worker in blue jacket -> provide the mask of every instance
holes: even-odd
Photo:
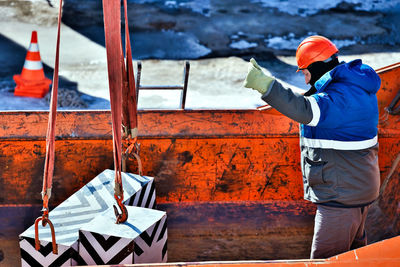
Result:
[[[346,63],[339,63],[337,54],[338,50],[330,40],[321,36],[310,36],[301,42],[296,53],[298,71],[302,71],[306,83],[311,85],[311,89],[304,94],[299,94],[282,86],[275,78],[264,74],[254,59],[250,59],[249,70],[243,86],[260,91],[263,100],[283,114],[300,123],[300,136],[301,162],[305,199],[317,204],[311,254],[311,258],[326,258],[366,245],[367,241],[364,225],[369,205],[379,196],[380,176],[378,162],[378,146],[377,129],[379,113],[376,94],[380,86],[380,78],[372,68],[357,60]]]

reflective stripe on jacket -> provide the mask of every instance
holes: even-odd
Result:
[[[368,204],[378,197],[380,183],[378,161],[377,127],[379,114],[376,94],[380,86],[380,78],[372,68],[364,64],[359,60],[355,60],[348,63],[343,63],[324,75],[315,83],[316,93],[310,96],[303,96],[283,87],[279,82],[275,81],[262,97],[266,102],[288,117],[301,123],[300,130],[301,163],[304,186],[304,198],[313,202],[347,206],[360,206]]]

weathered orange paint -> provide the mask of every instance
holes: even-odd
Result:
[[[297,200],[302,198],[302,182],[299,167],[295,161],[299,157],[298,142],[297,138],[271,138],[267,139],[255,138],[250,140],[241,138],[218,138],[208,139],[185,139],[175,140],[163,139],[155,143],[151,140],[141,140],[142,147],[149,147],[149,150],[143,150],[141,155],[144,159],[144,170],[151,170],[146,173],[151,176],[157,177],[157,193],[159,202],[194,201],[273,200]],[[271,162],[272,157],[276,160]]]
[[[263,266],[280,267],[278,266],[289,267],[330,266],[330,267],[341,266],[350,267],[354,266],[381,267],[387,267],[400,266],[400,255],[398,249],[400,246],[400,236],[389,239],[380,242],[354,250],[350,251],[328,259],[319,259],[309,260],[305,259],[299,260],[270,260],[248,261],[222,261],[200,262],[176,262],[155,264],[151,264],[151,266],[164,267],[184,266],[185,267],[238,267],[259,267]],[[136,264],[134,265],[122,265],[125,266],[149,266],[148,264]],[[114,266],[123,266],[121,265],[111,265]]]
[[[313,219],[316,208],[303,200],[295,201],[276,201],[225,201],[203,202],[179,202],[158,204],[158,208],[167,211],[168,221],[168,260],[172,262],[178,261],[233,260],[270,259],[294,259],[309,257],[313,228]]]
[[[42,202],[40,194],[43,180],[43,170],[45,155],[45,148],[46,144],[44,140],[31,141],[25,140],[16,142],[15,140],[0,141],[0,167],[1,171],[0,187],[3,193],[2,194],[1,204],[38,204]],[[52,196],[50,202],[51,205],[57,205],[64,200],[68,196],[75,192],[105,168],[112,168],[112,146],[111,142],[104,140],[73,140],[61,140],[56,142],[56,161],[53,182]]]
[[[159,198],[157,202],[192,201],[251,200],[296,200],[302,198],[301,179],[298,162],[299,154],[297,131],[297,124],[282,116],[253,110],[237,111],[160,111],[140,112],[139,123],[146,122],[146,127],[142,127],[139,136],[143,166],[145,174],[156,178]],[[56,122],[61,126],[57,130],[55,174],[52,200],[57,204],[86,183],[103,169],[113,167],[109,116],[108,112],[87,111],[89,112],[60,112]],[[4,126],[0,133],[0,146],[1,150],[0,165],[5,165],[2,186],[5,191],[14,193],[6,197],[3,203],[37,203],[40,199],[40,194],[35,195],[34,191],[40,192],[40,188],[45,150],[44,130],[47,120],[47,112],[29,112],[23,113],[5,112],[0,114],[0,121],[4,121]],[[62,177],[68,185],[63,188],[57,177]],[[135,170],[136,162],[132,161],[129,168]],[[69,183],[66,179],[70,179],[75,183]],[[280,125],[281,132],[275,126]],[[34,131],[33,128],[43,132]]]
[[[262,266],[281,267],[310,267],[319,266],[342,267],[350,267],[354,266],[361,267],[389,267],[398,266],[400,260],[394,259],[375,259],[373,260],[345,261],[328,262],[321,260],[293,260],[271,261],[251,261],[247,262],[245,261],[223,262],[204,262],[192,263],[194,262],[187,263],[183,262],[167,264],[151,264],[151,266],[168,267],[178,266],[191,267],[200,267],[198,266],[207,267],[258,267]],[[111,265],[114,266],[150,266],[147,264],[136,264],[134,265]]]
[[[154,176],[158,184],[159,202],[190,201],[253,200],[297,200],[302,198],[301,176],[299,164],[298,127],[296,123],[282,116],[268,114],[268,112],[250,110],[238,111],[201,111],[162,111],[140,112],[139,125],[145,121],[148,128],[142,127],[139,136],[144,171],[145,175]],[[57,204],[78,189],[104,169],[113,167],[109,113],[102,111],[88,111],[84,112],[59,112],[56,148],[55,188],[52,199]],[[0,121],[4,122],[4,126],[0,132],[0,165],[2,169],[0,186],[6,194],[2,204],[13,203],[25,204],[36,203],[40,198],[40,194],[34,195],[33,189],[40,193],[45,147],[45,139],[38,131],[44,131],[47,120],[47,113],[43,112],[20,113],[0,112]],[[389,115],[388,128],[380,128],[380,166],[383,179],[390,169],[393,160],[400,150],[398,123],[392,122],[398,117]],[[135,172],[136,162],[132,161],[127,168]],[[64,179],[65,187],[59,179]],[[65,182],[70,178],[73,183]],[[171,134],[166,133],[170,128]],[[204,123],[201,117],[206,118]],[[31,193],[25,194],[28,189]],[[29,123],[24,123],[25,118]]]
[[[379,75],[381,79],[381,87],[377,94],[378,99],[379,111],[381,115],[385,113],[384,108],[388,106],[391,102],[398,92],[400,87],[400,61],[399,63],[393,64],[376,70]],[[395,129],[399,129],[398,125]],[[399,121],[397,117],[397,122]]]
[[[329,259],[329,261],[342,261],[351,260],[355,261],[359,260],[380,259],[393,259],[397,260],[397,265],[398,263],[400,267],[400,255],[399,251],[400,245],[400,236],[390,238],[361,248],[338,255]]]

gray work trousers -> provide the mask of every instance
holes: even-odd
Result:
[[[313,238],[310,259],[317,259],[328,258],[344,252],[364,246],[367,244],[367,239],[364,227],[368,208],[368,206],[360,208],[340,208],[321,205],[317,205],[317,209],[315,217],[314,235]]]

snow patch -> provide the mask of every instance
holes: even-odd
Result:
[[[355,10],[366,11],[382,11],[391,9],[400,5],[400,0],[394,0],[390,1],[384,0],[249,0],[253,3],[258,3],[265,7],[276,8],[280,11],[292,15],[308,16],[313,15],[317,13],[322,10],[328,10],[337,7],[341,4],[348,4],[354,7]]]
[[[258,46],[257,43],[251,42],[249,42],[245,40],[239,40],[241,41],[231,43],[229,46],[234,49],[246,49],[256,47]]]
[[[210,16],[211,5],[210,0],[196,0],[194,1],[179,1],[179,6],[190,9],[194,12],[197,13],[201,14],[208,17]]]
[[[133,52],[133,56],[138,59],[151,58],[176,59],[190,59],[199,58],[211,53],[211,50],[205,46],[200,44],[196,36],[190,33],[185,33],[168,30],[166,30],[159,32],[141,32],[135,33],[131,36],[131,40],[135,40],[135,48]],[[175,49],[164,49],[167,47],[172,47]]]
[[[211,6],[210,0],[192,0],[194,1],[186,0],[166,0],[168,1],[160,0],[129,0],[127,1],[131,3],[144,4],[157,4],[157,5],[166,7],[172,9],[176,9],[183,8],[190,9],[192,12],[201,14],[208,17],[210,16],[210,12]]]
[[[336,46],[339,49],[343,47],[349,46],[357,44],[357,41],[353,39],[354,40],[334,40],[336,39],[332,40],[332,41]]]
[[[163,4],[165,4],[165,6],[172,8],[176,8],[178,6],[176,1],[167,1]]]
[[[251,3],[258,3],[265,7],[274,8],[278,9],[279,11],[293,15],[308,16],[313,15],[322,10],[328,10],[339,6],[343,7],[347,4],[349,9],[354,8],[355,10],[366,11],[386,11],[400,6],[400,0],[392,0],[390,1],[386,0],[250,0]],[[128,2],[143,4],[147,3],[163,5],[169,8],[177,8],[182,7],[190,9],[194,12],[207,16],[210,16],[211,0],[132,0],[128,0]]]
[[[276,36],[265,40],[267,47],[268,47],[279,50],[295,50],[299,44],[303,39],[290,38],[290,39],[283,37]]]
[[[303,40],[307,37],[311,35],[317,35],[317,33],[312,33],[310,32],[307,36],[299,37],[301,38],[296,38],[294,34],[292,33],[286,36],[279,36],[271,37],[267,39],[264,40],[266,44],[266,46],[277,50],[296,50],[298,46],[301,42]],[[334,40],[331,40],[336,46],[339,49],[343,47],[354,45],[358,43],[356,39],[350,40],[338,40],[332,39]]]

